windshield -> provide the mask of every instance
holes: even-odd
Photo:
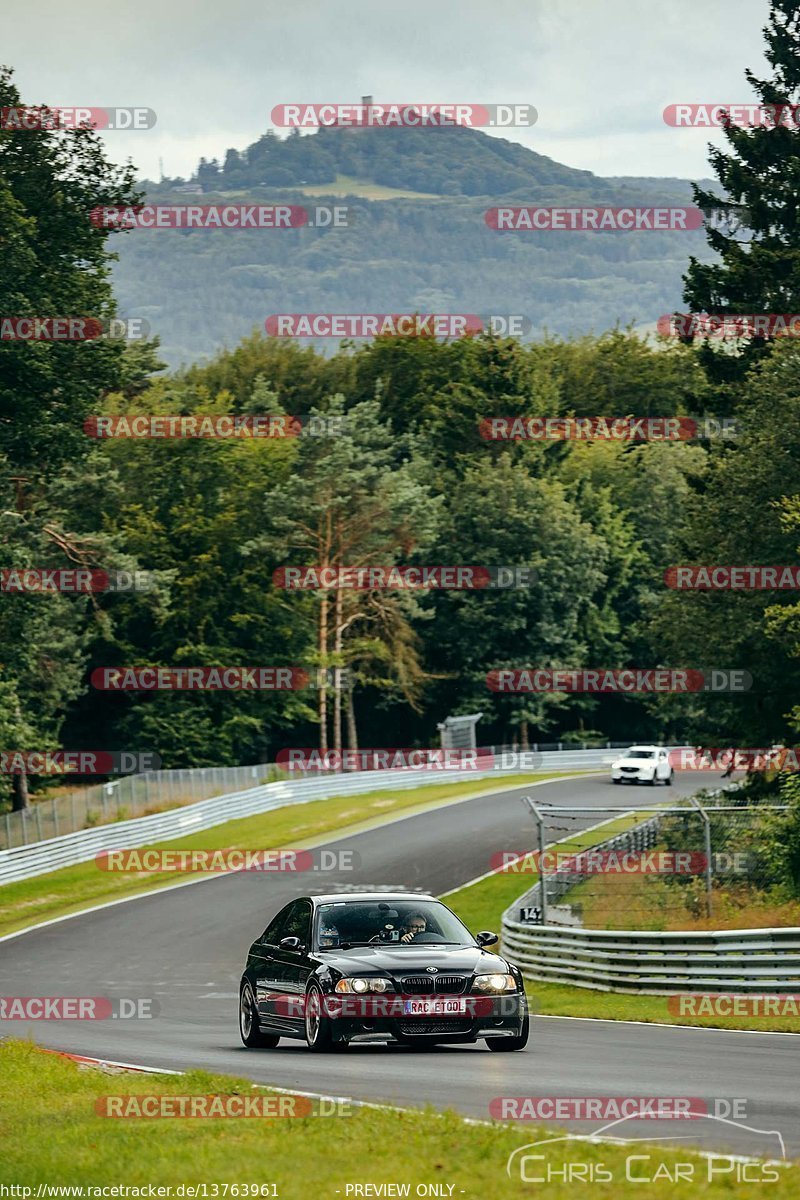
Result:
[[[634,749],[630,749],[624,757],[636,759],[649,759],[655,757],[656,751]]]
[[[437,902],[416,900],[413,896],[406,901],[346,901],[326,903],[319,906],[316,924],[316,944],[318,949],[333,949],[370,944],[388,944],[400,948],[422,944],[475,945],[474,939],[464,925],[443,905]]]

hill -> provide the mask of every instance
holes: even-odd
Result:
[[[115,236],[115,286],[124,315],[144,317],[162,340],[163,358],[172,366],[209,359],[223,345],[231,347],[275,312],[396,312],[417,311],[524,314],[531,320],[531,335],[600,332],[618,323],[653,323],[661,313],[680,307],[681,277],[690,256],[709,257],[703,232],[551,232],[499,233],[486,227],[484,211],[501,203],[552,205],[690,205],[690,183],[682,179],[605,178],[566,166],[512,142],[463,128],[326,130],[281,139],[269,133],[242,152],[228,150],[223,163],[201,161],[192,182],[203,194],[187,194],[180,179],[144,183],[149,202],[214,204],[228,202],[349,204],[352,227],[275,230],[135,230]]]

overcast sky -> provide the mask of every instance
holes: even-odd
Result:
[[[744,79],[744,67],[764,71],[762,33],[768,10],[767,0],[677,0],[657,5],[645,0],[407,0],[401,6],[355,0],[139,0],[135,4],[93,5],[85,12],[60,0],[41,0],[31,5],[13,5],[4,18],[0,60],[14,67],[23,102],[73,106],[138,105],[154,109],[159,116],[153,130],[105,135],[110,157],[121,163],[131,156],[141,175],[157,179],[161,157],[166,175],[191,175],[200,157],[222,157],[227,147],[243,148],[270,127],[272,106],[288,102],[350,102],[371,93],[376,101],[532,103],[539,111],[536,127],[504,134],[567,165],[606,175],[708,176],[707,151],[709,131],[670,129],[662,123],[662,108],[673,102],[745,102],[754,98]]]

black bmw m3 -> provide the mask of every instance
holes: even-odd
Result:
[[[281,1037],[303,1039],[316,1052],[346,1047],[350,1042],[391,1041],[416,1047],[484,1041],[492,1051],[520,1050],[527,1044],[530,1020],[520,971],[513,964],[486,949],[499,939],[488,931],[473,936],[449,908],[434,897],[416,894],[364,892],[301,897],[286,905],[251,946],[240,985],[239,1024],[242,1041],[249,1047],[275,1047]]]

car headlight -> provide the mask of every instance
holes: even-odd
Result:
[[[390,979],[383,977],[347,977],[341,979],[336,983],[334,991],[338,993],[351,993],[362,994],[368,992],[374,992],[381,993],[392,990],[392,983]]]
[[[471,990],[485,993],[499,993],[517,990],[516,982],[511,974],[481,974],[476,976]]]

